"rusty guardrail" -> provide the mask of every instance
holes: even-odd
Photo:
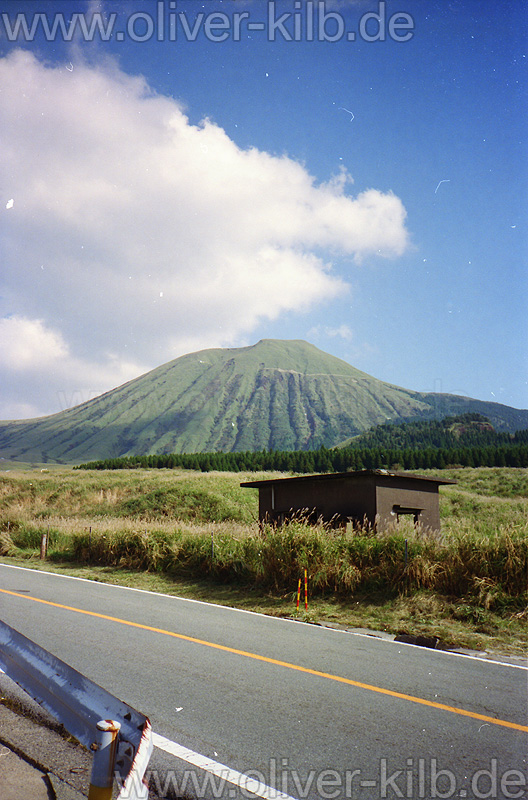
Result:
[[[153,747],[151,726],[147,717],[121,701],[58,658],[0,620],[0,668],[61,723],[66,730],[94,753],[89,800],[111,800],[114,776],[122,786],[118,800],[148,800],[148,789],[143,780]]]

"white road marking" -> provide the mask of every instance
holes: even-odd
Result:
[[[236,786],[247,796],[248,792],[268,800],[297,800],[289,795],[281,792],[275,788],[270,787],[250,776],[239,772],[229,767],[181,745],[153,732],[152,739],[154,746],[175,757],[212,774]]]
[[[286,624],[305,625],[314,630],[313,624],[285,617],[275,617],[261,613],[205,601],[141,589],[114,584],[110,584],[100,581],[41,570],[0,563],[0,567],[25,571],[71,580],[86,582],[92,585],[102,586],[109,588],[142,593],[205,606],[211,608],[218,608],[225,611],[262,617],[277,624]],[[477,661],[484,664],[491,664],[511,668],[521,669],[527,671],[528,666],[496,660],[482,655],[476,656],[469,654],[453,651],[425,648],[415,648],[417,646],[378,637],[374,634],[363,633],[328,627],[322,625],[318,626],[320,630],[343,635],[355,636],[394,646],[414,648],[443,656],[464,658]]]
[[[248,793],[253,794],[266,800],[298,800],[293,797],[263,783],[248,775],[239,772],[229,767],[181,745],[153,732],[152,739],[154,746],[163,751],[216,776],[240,789],[246,798]],[[0,667],[0,673],[5,674],[4,670]]]

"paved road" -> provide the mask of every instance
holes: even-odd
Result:
[[[233,797],[249,796],[243,775],[258,780],[262,797],[275,798],[274,788],[296,798],[444,798],[526,798],[526,758],[528,738],[526,669],[243,612],[218,606],[0,565],[0,615],[6,622],[151,718],[157,744],[151,764],[160,787],[184,788],[189,795]],[[231,768],[230,783],[212,777],[220,764]],[[194,765],[209,760],[208,773]]]

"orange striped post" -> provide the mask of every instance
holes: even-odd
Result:
[[[305,598],[305,610],[309,609],[308,608],[308,590],[307,575],[307,571],[305,568],[304,573],[304,578]]]
[[[297,600],[296,605],[297,611],[299,608],[300,601],[301,587],[301,578],[299,578],[298,585],[297,596]]]

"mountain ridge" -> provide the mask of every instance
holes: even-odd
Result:
[[[0,422],[0,456],[9,459],[67,463],[131,455],[272,449],[281,450],[306,450],[333,446],[386,421],[394,422],[415,419],[437,419],[450,414],[477,412],[486,415],[497,429],[514,431],[528,426],[528,411],[453,395],[415,392],[381,381],[302,340],[265,339],[247,347],[206,349],[181,356],[83,404],[56,414],[31,420]]]

